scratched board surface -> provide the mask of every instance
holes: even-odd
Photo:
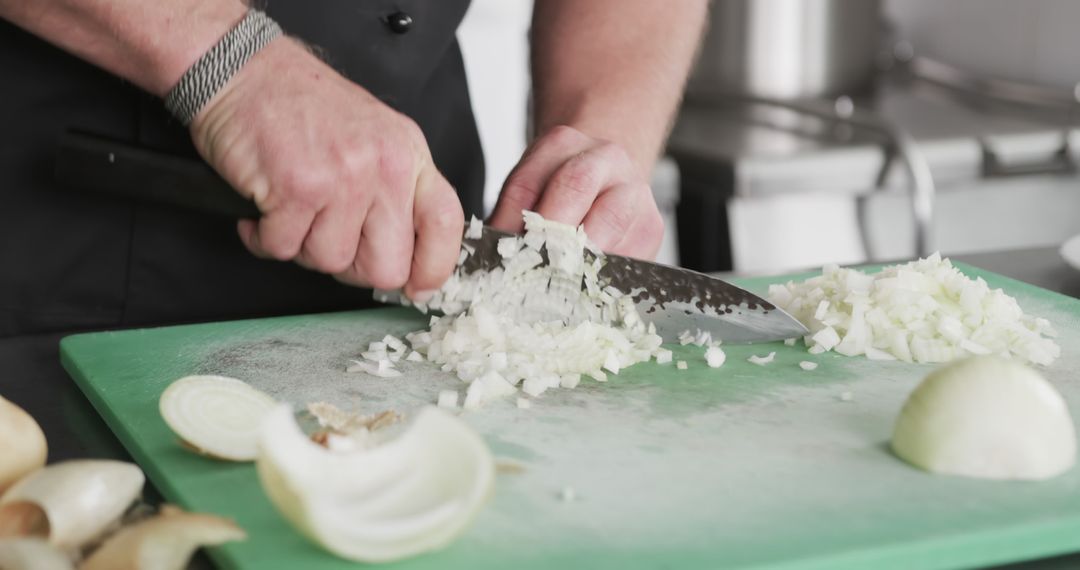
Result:
[[[633,366],[603,384],[586,379],[577,389],[547,391],[527,410],[516,409],[513,397],[461,416],[485,437],[496,456],[521,464],[523,472],[499,475],[495,495],[466,534],[445,550],[387,566],[401,569],[698,568],[840,569],[963,568],[1080,550],[1080,468],[1045,483],[992,482],[925,474],[897,460],[886,447],[895,415],[909,392],[931,367],[807,353],[804,348],[773,344],[725,347],[729,360],[720,370],[706,367],[699,347],[674,347],[675,357],[689,362],[688,370],[652,363]],[[344,372],[346,362],[374,340],[423,328],[427,319],[400,308],[77,335],[62,341],[62,363],[165,498],[187,508],[235,518],[251,535],[248,541],[211,550],[214,560],[224,568],[344,568],[352,565],[312,547],[283,521],[263,495],[252,466],[220,463],[185,452],[157,413],[157,399],[169,382],[187,374],[214,373],[236,376],[296,406],[318,399],[368,413],[392,408],[406,413],[433,402],[441,389],[464,389],[462,382],[428,363],[402,362],[404,377],[385,379]],[[1080,417],[1080,301],[968,267],[961,269],[1015,295],[1028,313],[1049,318],[1059,331],[1063,357],[1045,372]],[[777,351],[775,362],[763,367],[747,363],[747,356]],[[788,277],[741,281],[757,293]],[[802,359],[819,363],[815,371],[801,371]],[[559,499],[567,486],[577,495],[572,502]]]

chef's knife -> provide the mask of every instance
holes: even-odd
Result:
[[[808,334],[807,330],[799,321],[761,297],[718,278],[690,270],[617,255],[605,254],[605,263],[599,272],[600,281],[630,295],[644,321],[654,323],[658,333],[668,342],[676,341],[685,330],[693,334],[706,331],[715,339],[730,343],[749,343],[788,339]],[[501,267],[502,257],[497,250],[498,240],[513,235],[485,226],[479,238],[462,240],[474,250],[461,265],[465,274]],[[377,291],[377,300],[400,303],[401,297],[398,291]]]
[[[664,340],[673,341],[684,331],[708,331],[713,338],[732,343],[760,342],[791,338],[807,334],[807,329],[797,320],[757,295],[717,278],[690,270],[614,255],[606,255],[606,262],[599,274],[602,281],[632,296],[643,319],[653,323]],[[254,204],[242,198],[219,176],[202,162],[83,133],[67,133],[61,138],[55,176],[68,188],[190,208],[210,213],[241,218],[256,218],[260,215]],[[502,259],[497,250],[497,240],[510,235],[485,226],[480,238],[464,240],[476,251],[466,259],[463,269],[468,273],[498,266]]]

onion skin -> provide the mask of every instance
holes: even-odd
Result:
[[[47,457],[47,443],[43,432],[35,420],[20,407],[0,396],[0,450],[4,450],[0,455],[0,494],[25,475],[45,465]]]
[[[9,538],[0,540],[0,569],[7,570],[73,570],[74,566],[69,558],[54,546],[39,538]]]
[[[892,439],[892,449],[898,457],[919,468],[936,473],[1001,480],[1045,480],[1064,473],[1074,465],[1076,457],[1075,427],[1064,400],[1054,387],[1035,371],[1016,361],[987,356],[979,356],[952,363],[931,373],[912,393],[899,414]]]
[[[141,470],[135,464],[110,460],[74,460],[57,463],[41,469],[22,479],[0,496],[0,533],[21,536],[32,535],[45,537],[53,545],[65,550],[79,548],[101,535],[103,531],[117,521],[140,494],[145,478]]]
[[[233,522],[213,515],[186,512],[166,504],[158,515],[124,528],[108,539],[80,565],[80,570],[180,570],[186,567],[195,550],[203,546],[209,546],[245,539],[247,534]]]

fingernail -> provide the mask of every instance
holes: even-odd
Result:
[[[425,290],[423,291],[417,291],[410,295],[410,299],[414,302],[421,303],[426,303],[433,297],[437,290]]]

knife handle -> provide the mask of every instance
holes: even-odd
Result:
[[[138,146],[93,134],[70,131],[60,137],[54,176],[66,190],[133,199],[139,201],[198,210],[205,213],[236,218],[257,219],[262,215],[253,202],[242,197],[223,179],[202,161]]]

